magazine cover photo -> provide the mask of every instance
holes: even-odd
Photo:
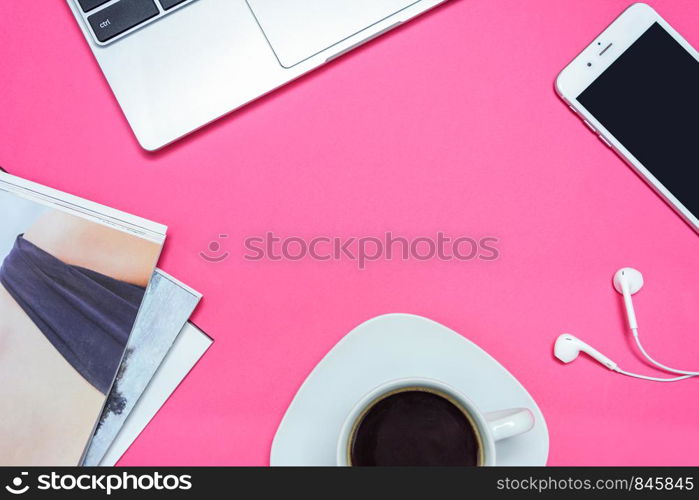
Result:
[[[10,191],[0,190],[0,379],[0,465],[74,465],[78,463],[108,394],[163,244],[103,223],[98,219],[22,197]]]

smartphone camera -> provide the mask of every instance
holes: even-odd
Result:
[[[587,62],[587,66],[590,67],[592,66],[592,63],[591,62]]]

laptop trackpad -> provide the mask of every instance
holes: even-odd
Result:
[[[375,24],[420,0],[247,0],[249,5],[282,65],[287,68],[295,65],[310,57]]]

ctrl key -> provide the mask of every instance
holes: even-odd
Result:
[[[121,0],[92,15],[87,18],[97,38],[101,42],[105,42],[149,19],[158,15],[159,11],[153,0]]]

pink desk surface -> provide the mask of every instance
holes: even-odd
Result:
[[[0,164],[15,174],[167,224],[170,232],[160,267],[201,291],[205,297],[193,319],[217,341],[121,461],[122,465],[265,465],[276,428],[298,387],[317,362],[351,327],[386,312],[409,312],[430,317],[469,337],[503,363],[531,392],[547,418],[551,436],[550,465],[699,464],[699,380],[670,384],[643,382],[616,375],[585,358],[565,367],[552,357],[552,342],[563,330],[580,336],[630,370],[657,375],[634,355],[625,327],[621,298],[610,286],[614,270],[627,264],[643,270],[647,286],[634,298],[647,349],[665,363],[690,369],[698,366],[699,238],[648,187],[586,128],[555,95],[552,82],[560,69],[628,4],[629,0],[521,1],[455,0],[157,154],[148,154],[139,148],[64,1],[0,3]],[[401,235],[491,235],[499,238],[500,258],[495,262],[377,261],[361,272],[355,262],[250,262],[243,259],[243,238],[271,231],[283,235],[374,236],[389,230]],[[651,4],[695,46],[699,46],[699,6],[695,0],[655,1]],[[218,264],[205,263],[198,255],[220,232],[231,235],[224,244],[232,256]]]

